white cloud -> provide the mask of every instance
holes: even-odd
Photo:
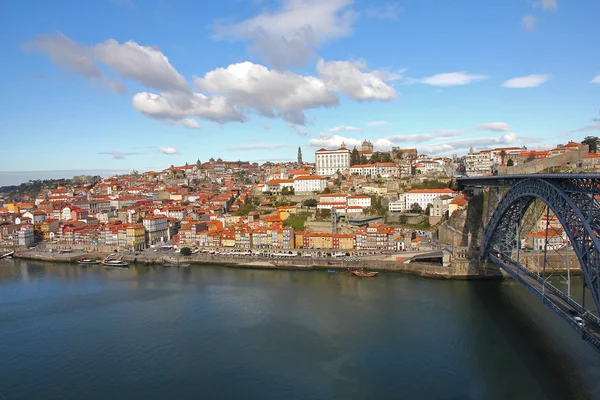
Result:
[[[363,129],[358,127],[350,126],[336,126],[329,129],[330,132],[336,132],[355,131],[363,131]]]
[[[165,154],[169,155],[178,154],[178,150],[176,148],[169,146],[165,147],[163,147],[158,149],[159,152]]]
[[[503,122],[487,122],[489,123],[484,123],[476,126],[474,129],[477,130],[487,130],[497,132],[509,132],[511,131],[511,127],[507,123]]]
[[[321,132],[318,138],[313,138],[309,140],[309,145],[312,147],[323,148],[339,148],[343,141],[345,143],[347,148],[351,149],[355,147],[360,149],[363,140],[337,135],[333,135],[327,132]],[[385,138],[373,140],[372,141],[375,150],[382,151],[387,151],[391,150],[393,143],[389,140]]]
[[[302,136],[306,136],[310,133],[308,130],[304,130],[298,127],[296,124],[290,123],[289,126],[297,135]]]
[[[600,84],[600,74],[596,76],[592,79],[591,83],[593,83]]]
[[[55,35],[37,35],[33,40],[23,43],[23,49],[26,51],[37,51],[47,54],[53,64],[66,71],[86,78],[92,86],[99,86],[117,93],[125,93],[128,89],[118,80],[104,76],[99,66],[94,58],[93,49],[89,46],[77,43],[66,36],[61,34]]]
[[[135,152],[131,152],[111,151],[104,151],[106,152],[101,152],[97,154],[106,155],[110,155],[114,158],[112,159],[122,160],[126,158],[128,156],[135,155],[139,155],[140,153]]]
[[[254,145],[238,146],[229,148],[226,150],[235,151],[242,151],[263,150],[276,150],[281,148],[290,147],[290,145],[288,144],[258,144]]]
[[[541,0],[541,1],[535,4],[534,7],[540,7],[545,11],[553,11],[557,9],[558,5],[557,0]]]
[[[199,123],[195,120],[191,118],[185,118],[179,121],[181,124],[181,125],[189,129],[200,129],[200,127]]]
[[[536,87],[546,82],[550,79],[550,75],[544,74],[534,74],[526,76],[520,77],[510,79],[503,82],[503,86],[507,88],[527,88]]]
[[[243,114],[228,104],[226,99],[221,96],[217,96],[210,98],[199,93],[195,93],[191,95],[185,94],[177,94],[169,93],[157,94],[146,92],[142,92],[134,95],[132,101],[133,108],[144,114],[145,116],[170,123],[179,123],[186,124],[185,119],[194,116],[207,120],[222,123],[234,121],[244,122],[246,118]]]
[[[384,126],[389,125],[391,124],[387,121],[370,121],[369,123],[368,121],[366,125],[371,127],[380,126]]]
[[[487,79],[487,76],[483,75],[473,75],[468,73],[464,71],[459,71],[461,72],[443,73],[438,74],[417,80],[422,83],[428,84],[434,86],[452,86],[465,85],[482,80]]]
[[[359,15],[349,7],[353,0],[284,0],[280,9],[273,12],[264,12],[253,17],[237,23],[215,23],[213,39],[220,40],[245,41],[251,43],[250,50],[257,53],[275,67],[279,69],[286,67],[303,65],[307,60],[315,55],[315,50],[323,43],[330,40],[352,35],[352,25]]]
[[[427,145],[419,145],[418,149],[420,153],[434,154],[447,153],[463,149],[467,149],[471,147],[478,148],[490,146],[496,146],[501,145],[514,144],[518,139],[517,135],[511,132],[509,132],[499,137],[494,137],[476,138],[462,139],[443,143]]]
[[[388,3],[383,5],[377,6],[371,6],[364,10],[366,15],[372,18],[382,19],[387,20],[398,20],[398,14],[402,11],[402,7],[397,3]]]
[[[439,134],[443,137],[453,136],[457,136],[463,133],[465,133],[465,130],[452,129],[448,129],[446,130],[433,130],[432,132]]]
[[[444,137],[453,137],[461,135],[464,131],[452,130],[443,131],[439,130],[433,133],[421,134],[395,135],[391,136],[387,138],[390,142],[395,143],[401,143],[410,142],[415,143],[422,142]]]
[[[304,76],[289,72],[270,70],[265,66],[248,62],[229,65],[227,68],[219,68],[205,74],[203,78],[197,77],[193,80],[197,87],[204,91],[228,96],[229,102],[240,109],[251,109],[266,117],[280,117],[288,122],[302,125],[306,123],[306,117],[303,111],[307,109],[338,105],[339,101],[335,94],[327,88],[322,80],[311,76]]]
[[[532,15],[526,15],[526,16],[522,18],[521,23],[524,29],[528,31],[532,31],[534,30],[537,23],[537,19]]]
[[[366,63],[358,61],[353,62],[347,61],[334,61],[326,62],[321,58],[317,64],[317,71],[327,87],[336,92],[340,92],[344,93],[356,101],[390,100],[396,97],[396,90],[385,82],[400,79],[401,75],[382,70],[377,70],[369,72],[363,72],[366,68]]]
[[[120,44],[114,39],[110,39],[105,42],[94,46],[94,53],[98,60],[123,77],[134,80],[146,87],[161,91],[173,91],[177,90],[186,91],[190,91],[187,81],[169,62],[168,58],[160,51],[148,46],[142,46],[132,41]]]

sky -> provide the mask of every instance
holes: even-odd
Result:
[[[313,161],[315,149],[359,146],[365,138],[373,142],[376,150],[417,147],[419,152],[436,156],[463,155],[470,149],[516,146],[542,149],[600,133],[600,103],[599,0],[405,0],[397,1],[333,0],[224,0],[219,2],[172,0],[56,0],[52,1],[6,0],[0,6],[0,48],[4,57],[0,68],[5,96],[0,97],[0,134],[2,153],[0,160],[0,186],[30,179],[72,175],[83,171],[107,174],[135,170],[146,171],[216,158],[262,162],[294,160],[301,146],[304,161]]]

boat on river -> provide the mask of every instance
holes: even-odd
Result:
[[[327,272],[331,274],[335,274],[336,272],[336,270],[328,269]]]
[[[99,260],[89,259],[81,259],[77,261],[78,264],[83,265],[96,265],[100,263],[100,261]]]
[[[108,267],[123,268],[128,267],[128,263],[124,261],[120,260],[106,260],[101,263],[106,267]]]
[[[349,272],[354,275],[360,277],[373,277],[377,275],[378,273],[379,272],[367,271],[366,271],[361,268],[359,269],[349,269]]]

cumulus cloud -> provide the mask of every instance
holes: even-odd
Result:
[[[593,83],[600,84],[600,74],[596,76],[592,79],[591,83]]]
[[[363,131],[363,129],[358,127],[350,126],[336,126],[329,129],[330,132],[336,132],[355,131]]]
[[[385,82],[402,78],[397,74],[382,70],[376,70],[368,72],[363,72],[366,68],[366,63],[359,61],[335,61],[325,62],[322,58],[317,62],[317,71],[327,87],[336,92],[344,93],[354,100],[359,101],[384,100],[385,101],[390,100],[396,97],[396,90]]]
[[[186,128],[191,129],[200,129],[200,127],[199,123],[195,120],[191,118],[185,118],[181,120],[180,119],[180,124]]]
[[[372,18],[388,20],[398,20],[398,14],[402,11],[402,7],[397,3],[388,3],[383,5],[375,6],[371,6],[364,10],[366,15]]]
[[[256,53],[276,68],[281,69],[286,67],[303,65],[308,59],[315,56],[315,50],[324,42],[352,34],[352,26],[359,15],[349,7],[353,0],[284,0],[279,10],[271,12],[264,12],[253,17],[240,22],[228,23],[221,22],[214,25],[213,39],[249,42],[251,51]]]
[[[387,121],[370,121],[369,123],[368,121],[366,125],[371,127],[380,126],[384,126],[389,125],[391,124]]]
[[[270,118],[280,118],[292,124],[305,125],[308,121],[304,111],[311,109],[336,106],[340,103],[339,94],[343,93],[356,101],[389,100],[396,96],[396,92],[387,82],[398,79],[399,75],[382,70],[367,71],[364,62],[330,61],[319,60],[317,67],[320,76],[301,75],[291,72],[273,70],[259,64],[244,62],[213,70],[200,77],[194,77],[194,83],[200,92],[195,92],[184,77],[179,73],[160,50],[131,41],[120,43],[112,39],[93,46],[81,45],[62,35],[52,36],[38,36],[23,48],[45,52],[54,63],[66,71],[86,77],[90,83],[120,93],[126,92],[126,87],[119,81],[104,75],[98,65],[104,65],[122,78],[133,80],[150,90],[133,94],[132,103],[134,109],[151,118],[172,124],[178,124],[191,129],[199,129],[199,124],[193,117],[223,123],[235,121],[246,122],[248,113],[255,113]],[[296,0],[295,4],[312,1]]]
[[[114,158],[112,159],[122,160],[129,156],[135,155],[139,155],[141,153],[131,152],[111,151],[104,151],[106,152],[101,152],[97,154],[106,155],[110,155]]]
[[[539,86],[544,83],[550,79],[550,75],[544,74],[533,74],[527,76],[519,77],[510,79],[503,82],[503,86],[507,88],[528,88],[535,87]]]
[[[339,101],[334,92],[328,89],[323,81],[315,77],[299,75],[291,72],[282,72],[275,70],[270,70],[265,66],[248,62],[229,65],[227,68],[219,68],[209,72],[202,77],[196,77],[193,82],[200,90],[211,93],[227,95],[230,103],[241,109],[251,109],[262,115],[270,118],[279,117],[289,122],[302,125],[306,123],[306,117],[303,110],[314,108],[339,105]]]
[[[134,95],[132,100],[132,104],[135,109],[148,117],[170,123],[180,123],[185,126],[191,124],[185,120],[191,116],[195,116],[203,119],[221,123],[236,121],[241,122],[246,121],[246,117],[239,111],[228,104],[227,99],[221,96],[217,96],[210,98],[199,93],[187,94],[177,94],[169,93],[157,94],[146,92],[142,92]]]
[[[169,62],[168,58],[160,51],[148,46],[142,46],[135,42],[129,41],[122,44],[113,39],[110,39],[105,42],[94,47],[94,54],[98,60],[123,77],[134,80],[144,86],[161,91],[172,91],[177,90],[188,91],[190,90],[186,79],[180,74],[176,70]]]
[[[486,130],[498,132],[509,132],[511,131],[511,127],[507,123],[503,122],[487,122],[489,123],[485,123],[475,126],[474,130]]]
[[[310,147],[325,148],[339,148],[343,141],[350,150],[355,147],[360,148],[362,141],[354,138],[345,137],[340,135],[333,135],[327,132],[321,132],[318,138],[310,138],[309,143]],[[373,140],[372,142],[376,151],[389,151],[394,143],[385,138]]]
[[[290,145],[288,144],[257,144],[255,145],[249,145],[232,147],[227,149],[227,150],[234,151],[242,151],[263,150],[276,150],[281,148],[290,147]]]
[[[22,48],[26,51],[34,51],[45,53],[49,58],[51,62],[63,70],[86,78],[91,85],[102,87],[117,93],[124,93],[128,90],[121,82],[113,78],[106,77],[102,72],[94,57],[93,48],[89,46],[77,43],[66,36],[61,34],[55,35],[36,35],[34,39],[24,42]]]
[[[521,23],[523,28],[527,31],[532,31],[534,30],[537,23],[537,19],[532,15],[526,15],[526,16],[522,18]]]
[[[428,77],[417,80],[419,82],[430,85],[435,86],[454,86],[465,85],[482,80],[487,79],[487,76],[481,75],[470,74],[464,71],[460,71],[458,72],[446,73],[442,73],[438,74]]]
[[[169,155],[178,154],[178,150],[176,148],[169,146],[165,147],[162,147],[158,149],[159,152],[164,154]]]

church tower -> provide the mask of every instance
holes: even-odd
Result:
[[[303,162],[302,158],[302,154],[301,147],[298,147],[298,157],[297,155],[298,160],[298,164],[302,164]]]

